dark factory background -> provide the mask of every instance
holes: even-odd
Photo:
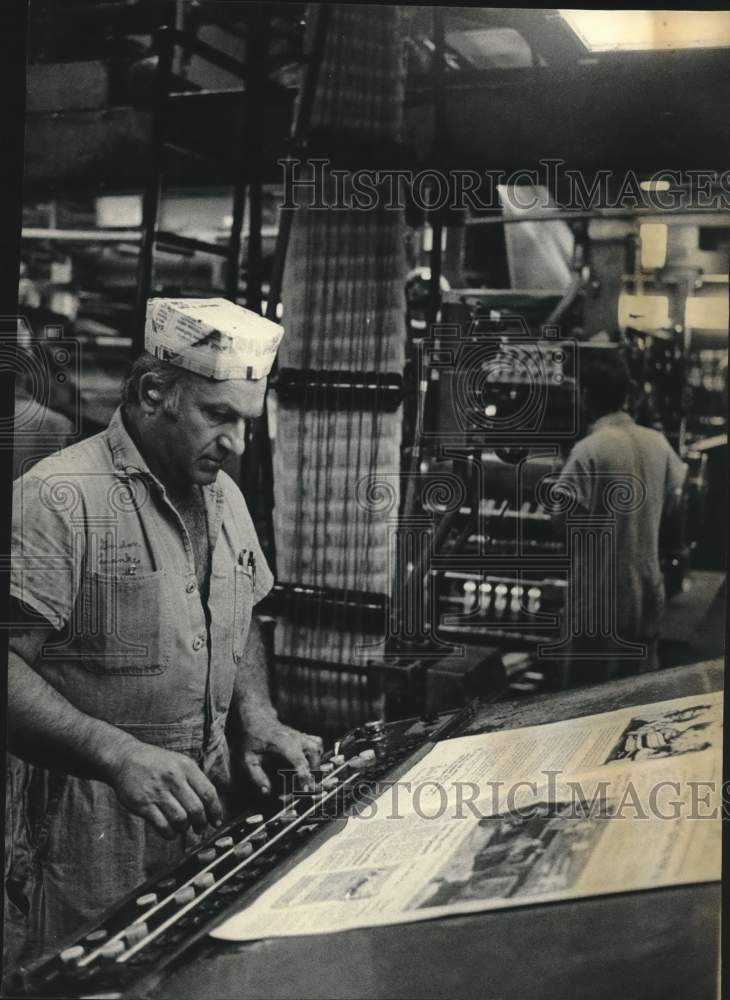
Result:
[[[263,611],[273,652],[272,687],[284,720],[330,737],[369,717],[450,708],[475,692],[492,697],[534,692],[550,680],[536,653],[538,644],[558,640],[567,584],[560,547],[534,487],[565,455],[567,396],[576,360],[571,350],[532,352],[547,405],[542,450],[520,440],[520,426],[502,447],[475,447],[452,408],[455,366],[440,368],[429,342],[432,322],[465,330],[475,321],[491,337],[515,335],[552,349],[545,328],[579,350],[617,348],[626,355],[636,387],[631,405],[638,421],[662,430],[690,468],[681,513],[663,527],[661,556],[669,600],[659,648],[664,667],[722,656],[726,525],[728,273],[730,227],[720,174],[728,146],[726,48],[655,49],[595,46],[555,10],[401,7],[402,76],[382,58],[373,71],[393,75],[392,108],[383,100],[381,132],[316,114],[327,60],[336,58],[305,5],[202,2],[34,2],[30,6],[26,144],[20,292],[21,340],[32,361],[18,385],[15,474],[41,453],[38,421],[73,441],[104,428],[118,402],[120,380],[142,341],[144,303],[149,296],[224,296],[284,322],[288,335],[269,397],[268,419],[250,427],[245,455],[234,468],[277,576],[277,588]],[[377,215],[338,245],[327,226],[339,209],[298,225],[295,210],[283,210],[285,157],[291,163],[320,157],[343,169],[503,173],[479,201],[427,211],[410,192],[401,212]],[[289,328],[307,312],[338,330],[360,280],[394,329],[382,334],[382,356],[357,339],[342,363]],[[536,380],[511,374],[486,386],[487,414],[519,412]],[[401,472],[393,510],[355,502],[362,475],[376,472],[388,483]],[[295,282],[318,253],[319,274],[341,282],[339,303],[322,303]],[[319,455],[289,454],[290,428],[305,426],[321,444]],[[451,476],[465,485],[462,498],[427,497],[429,479]],[[576,205],[576,173],[586,193],[598,177],[605,197],[601,204]],[[348,463],[340,448],[358,441],[379,460]],[[642,208],[639,198],[659,193],[675,198],[673,209]],[[420,531],[438,557],[429,562],[409,543]],[[403,625],[414,593],[420,608],[413,627]],[[303,473],[303,463],[318,461],[332,476]],[[692,188],[692,170],[703,170],[703,201]],[[621,189],[629,172],[635,176],[633,201]],[[541,200],[539,210],[520,209],[529,194]],[[453,643],[467,644],[467,657],[449,656]],[[351,401],[335,416],[343,385]],[[460,457],[444,455],[443,441],[456,447]],[[300,462],[288,496],[291,462]]]

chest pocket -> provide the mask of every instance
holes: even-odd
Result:
[[[164,570],[117,577],[90,572],[85,575],[75,608],[75,632],[77,639],[77,657],[83,667],[93,673],[127,675],[160,674],[169,666],[172,640],[172,617],[166,589]]]
[[[253,605],[253,579],[251,573],[244,567],[238,565],[235,567],[234,586],[233,643],[233,655],[235,662],[239,662],[243,656],[248,636]]]

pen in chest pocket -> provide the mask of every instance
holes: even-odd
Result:
[[[256,570],[255,554],[244,547],[239,554],[238,559],[238,564],[247,570],[251,577],[252,586],[255,590]]]

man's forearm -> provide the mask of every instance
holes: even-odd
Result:
[[[319,767],[322,744],[320,738],[299,732],[280,722],[271,701],[268,680],[268,658],[260,626],[252,619],[245,655],[240,664],[236,679],[230,715],[232,740],[231,749],[242,765],[246,776],[264,795],[272,792],[271,772],[266,769],[267,763],[277,760],[296,773],[301,789],[314,789],[314,780],[310,769]]]
[[[260,624],[252,617],[245,653],[240,663],[235,682],[232,709],[235,718],[245,727],[247,722],[254,716],[270,715],[272,719],[276,719],[276,713],[271,701],[268,676],[268,658]]]
[[[8,713],[7,717],[8,747],[12,753],[32,763],[50,769],[62,770],[75,775],[109,782],[113,767],[122,748],[135,741],[132,736],[110,724],[93,718],[78,710],[38,673],[14,650],[10,648],[8,662]]]

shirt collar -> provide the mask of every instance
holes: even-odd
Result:
[[[107,429],[107,438],[112,454],[115,469],[118,474],[127,477],[138,475],[151,481],[161,491],[162,495],[166,495],[166,488],[152,472],[130,435],[125,425],[121,405],[113,414]],[[208,492],[215,497],[222,496],[223,490],[219,484],[214,483],[203,488],[204,494]]]
[[[113,415],[107,429],[107,437],[112,454],[114,466],[117,472],[123,475],[130,476],[135,474],[149,478],[161,485],[149,468],[130,435],[125,425],[121,406],[118,406]]]
[[[591,424],[590,431],[592,432],[603,427],[612,426],[620,426],[635,422],[630,414],[624,411],[616,411],[611,413],[605,414],[598,418]]]

